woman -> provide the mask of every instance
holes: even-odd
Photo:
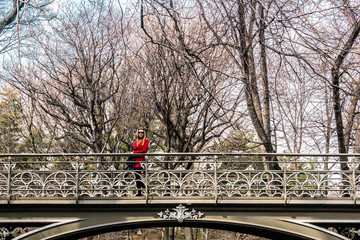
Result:
[[[140,128],[137,132],[137,138],[133,145],[134,145],[134,149],[133,153],[147,153],[149,146],[149,141],[146,137],[146,133],[144,129]],[[135,173],[136,182],[136,186],[139,192],[135,195],[138,196],[142,196],[141,188],[145,188],[144,184],[141,180],[140,174],[141,174],[143,169],[140,163],[145,161],[145,157],[136,157],[135,160],[135,169],[136,175]]]

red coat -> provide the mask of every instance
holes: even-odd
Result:
[[[143,146],[141,141],[139,144],[138,146],[136,140],[133,145],[134,145],[134,149],[133,153],[147,153],[149,146],[149,140],[147,139],[146,138]],[[145,160],[145,158],[143,157],[142,157],[135,158],[135,161],[138,162],[144,162]],[[141,168],[141,165],[138,163],[136,163],[135,166],[135,168]]]

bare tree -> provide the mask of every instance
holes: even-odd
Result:
[[[206,39],[206,35],[202,30],[199,20],[185,23],[178,16],[184,14],[191,19],[191,11],[179,12],[175,11],[174,3],[170,1],[168,6],[163,6],[159,11],[164,11],[167,17],[163,19],[155,13],[159,10],[156,5],[148,5],[150,12],[155,12],[146,18],[142,18],[141,26],[150,42],[143,47],[143,54],[145,74],[144,80],[148,83],[154,105],[157,118],[161,124],[154,132],[163,142],[165,152],[175,151],[180,152],[199,152],[207,149],[210,143],[221,137],[241,116],[235,110],[239,102],[238,94],[228,94],[237,90],[237,84],[228,76],[219,71],[213,71],[216,67],[223,68],[229,67],[227,59],[223,57],[224,51],[216,48],[210,49],[202,49],[202,45]],[[186,41],[191,41],[197,51],[203,51],[203,59],[199,59],[195,56],[188,53]],[[166,239],[174,239],[174,228],[165,229]],[[191,239],[192,233],[190,228],[185,229],[187,239]],[[177,167],[177,163],[164,166],[172,169]],[[192,163],[190,161],[186,166],[187,170],[191,168]],[[212,63],[213,59],[218,59],[216,63]],[[156,1],[156,4],[162,4]]]
[[[127,40],[129,28],[119,5],[106,2],[70,4],[61,19],[52,25],[52,32],[48,32],[49,28],[44,29],[41,36],[39,35],[34,49],[27,56],[32,60],[33,64],[29,62],[22,68],[10,71],[12,78],[10,82],[38,103],[38,105],[47,116],[52,124],[57,126],[57,138],[76,143],[81,143],[89,148],[91,152],[101,152],[106,151],[110,136],[113,132],[116,124],[122,116],[122,109],[126,104],[127,91],[126,87],[129,83],[131,72],[128,62],[127,47]],[[80,148],[76,151],[88,150]]]
[[[310,3],[305,3],[293,6],[294,11],[298,15],[294,17],[287,12],[281,11],[281,17],[286,20],[288,26],[288,30],[294,37],[289,37],[291,45],[288,43],[281,44],[282,48],[287,45],[288,46],[286,52],[299,59],[308,67],[308,72],[314,72],[316,76],[313,78],[328,82],[324,86],[329,86],[330,90],[324,92],[332,95],[333,110],[337,136],[338,153],[346,153],[349,151],[350,141],[354,133],[354,122],[359,102],[359,84],[357,67],[356,46],[358,45],[357,41],[360,31],[360,23],[356,14],[359,6],[349,1],[340,2],[324,1],[329,5],[314,5]],[[346,159],[341,159],[341,168],[344,170],[348,169]],[[317,18],[321,17],[324,24],[318,24],[311,20]],[[297,45],[303,47],[299,49],[292,47]],[[327,129],[331,124],[326,124]],[[341,14],[344,18],[338,18]],[[335,10],[338,14],[333,14]]]
[[[276,152],[278,139],[273,137],[277,134],[279,122],[275,121],[279,118],[283,127],[282,132],[287,132],[291,128],[299,142],[290,142],[287,138],[288,148],[292,151],[300,151],[303,141],[307,141],[304,135],[306,126],[313,120],[305,115],[309,113],[308,104],[319,89],[310,90],[316,83],[311,80],[330,82],[333,95],[335,121],[338,140],[339,152],[347,152],[350,140],[353,133],[353,124],[358,102],[358,84],[351,72],[356,73],[357,68],[343,65],[345,58],[354,48],[355,40],[358,35],[357,5],[349,1],[338,3],[331,1],[322,1],[322,4],[314,4],[308,1],[300,1],[292,3],[285,1],[201,1],[181,3],[173,1],[150,1],[142,0],[141,5],[141,25],[144,32],[152,43],[175,51],[189,62],[202,64],[213,72],[221,72],[226,75],[239,80],[239,95],[243,93],[248,113],[256,133],[266,152]],[[292,89],[288,96],[279,98],[277,104],[272,98],[279,89],[272,88],[274,81],[283,82],[288,86],[290,73],[299,84],[299,92],[306,95],[306,103],[303,95],[298,95],[300,101],[297,105],[293,95],[297,93]],[[231,70],[219,69],[205,60],[207,51],[212,48],[223,49],[226,59],[233,64]],[[189,23],[198,21],[199,31],[206,38],[198,39],[199,34],[189,31]],[[339,81],[345,74],[349,76],[346,81],[349,85],[340,86]],[[289,112],[290,108],[299,113],[296,122]],[[280,169],[276,163],[276,159],[267,159],[275,162],[267,167],[273,169]],[[341,21],[335,12],[350,16]],[[352,31],[348,34],[342,28],[347,24]],[[269,66],[275,69],[277,64],[282,64],[277,71],[269,71]],[[342,115],[346,112],[346,127],[343,122]],[[327,20],[320,23],[316,20],[320,17]],[[322,67],[318,70],[316,66],[326,65],[326,70]],[[205,87],[201,83],[201,79],[197,78],[201,87]],[[280,78],[278,72],[285,73]],[[284,101],[289,103],[285,109]],[[343,97],[339,96],[343,88]],[[271,109],[271,102],[275,107]],[[330,123],[325,128],[329,129]],[[347,169],[343,163],[343,169]],[[273,111],[278,108],[278,112]]]
[[[302,50],[292,50],[293,55],[297,57],[310,67],[309,71],[318,75],[315,78],[326,82],[325,86],[329,86],[329,90],[322,91],[331,96],[335,128],[337,135],[337,149],[339,153],[348,153],[350,149],[351,141],[354,137],[355,132],[354,125],[359,106],[359,97],[358,58],[359,34],[360,30],[358,10],[359,10],[359,5],[351,1],[343,1],[339,2],[329,1],[323,1],[328,5],[314,5],[306,3],[299,5],[294,8],[298,15],[295,19],[288,20],[287,22],[292,33],[295,37],[292,38],[293,45],[302,45]],[[341,170],[348,170],[346,158],[341,158]],[[316,18],[322,18],[322,25],[312,20]],[[283,19],[290,19],[290,16],[283,11]],[[328,122],[325,127],[330,131],[330,123]],[[325,109],[328,106],[325,100]],[[308,13],[308,9],[313,10]],[[323,99],[327,100],[328,96]]]
[[[153,42],[146,44],[143,49],[144,68],[147,74],[143,74],[149,87],[154,105],[156,110],[155,113],[163,126],[154,133],[158,134],[160,138],[164,139],[164,152],[176,151],[181,152],[198,152],[206,149],[208,143],[219,137],[230,127],[232,123],[237,121],[238,116],[233,109],[237,106],[237,96],[232,96],[228,94],[237,88],[230,80],[225,81],[226,76],[219,72],[214,72],[200,63],[190,61],[176,45],[171,46],[167,34],[163,35],[160,33]],[[207,52],[208,56],[202,60],[207,62],[211,60],[210,56],[214,57],[215,55],[220,58],[222,51],[213,50]],[[193,28],[191,32],[196,34],[198,25],[193,23],[189,28]],[[179,30],[174,27],[171,35],[177,35]],[[225,59],[219,60],[218,64],[226,65]],[[171,31],[166,24],[161,27],[167,31]],[[154,22],[158,23],[155,16]]]
[[[276,152],[272,142],[272,136],[270,124],[270,103],[269,86],[267,68],[267,60],[265,44],[265,27],[264,6],[254,1],[250,1],[246,3],[242,1],[233,1],[229,2],[219,1],[197,1],[197,11],[198,16],[201,20],[200,25],[206,39],[202,43],[206,48],[194,48],[191,43],[191,35],[182,31],[184,24],[180,24],[179,16],[183,15],[171,0],[169,5],[162,4],[155,1],[160,7],[154,6],[163,9],[167,12],[174,25],[174,28],[177,32],[178,45],[187,58],[196,60],[203,64],[213,71],[220,71],[224,74],[240,81],[242,85],[242,90],[238,90],[239,94],[243,93],[245,97],[247,109],[251,120],[257,134],[262,144],[267,152]],[[221,47],[226,55],[226,59],[232,63],[232,68],[226,71],[222,71],[205,63],[203,60],[204,49],[214,47]],[[267,167],[271,169],[280,169],[276,162],[276,159],[269,159],[275,162]],[[255,56],[259,56],[260,68],[258,69],[255,60]],[[255,48],[256,44],[259,44],[260,48]],[[258,55],[255,54],[254,50],[258,50]],[[259,25],[258,29],[254,28]]]

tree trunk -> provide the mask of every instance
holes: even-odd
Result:
[[[360,115],[357,115],[357,124],[355,135],[354,152],[355,153],[360,153]],[[359,162],[360,160],[360,158],[357,158],[356,161]],[[358,170],[360,170],[360,164],[357,169]]]
[[[347,153],[346,141],[344,131],[344,127],[342,115],[341,99],[340,92],[340,74],[341,76],[340,69],[342,64],[346,56],[347,56],[360,32],[360,21],[356,23],[354,28],[348,40],[345,44],[339,55],[337,57],[331,70],[333,97],[333,105],[335,117],[338,143],[338,147],[339,153]],[[347,164],[347,157],[340,157],[341,165],[341,170],[348,170],[349,168]]]
[[[175,228],[173,227],[168,227],[164,228],[164,239],[167,240],[174,240],[175,238],[175,231],[174,233]]]
[[[355,140],[354,149],[354,153],[360,153],[360,115],[358,115],[357,118],[357,126],[355,132]]]
[[[174,233],[175,228],[174,227],[170,227],[168,228],[169,234],[169,238],[167,239],[172,240],[176,239],[175,238],[175,231]]]
[[[192,232],[192,228],[186,227],[185,230],[185,234],[186,240],[193,240]]]
[[[166,227],[164,229],[164,239],[167,240],[169,239],[169,229],[170,228]]]
[[[258,89],[256,83],[256,69],[252,51],[252,47],[248,40],[249,38],[246,26],[245,11],[244,4],[239,2],[238,5],[238,15],[240,24],[238,28],[240,41],[240,53],[242,61],[242,70],[243,80],[245,87],[245,92],[247,107],[249,114],[258,136],[260,139],[267,153],[274,153],[275,151],[271,141],[270,129],[269,125],[270,121],[269,105],[268,86],[267,78],[266,55],[264,47],[261,51],[262,85],[263,83],[264,100],[265,106],[263,106],[266,110],[262,113]],[[272,162],[268,167],[272,170],[281,170],[276,158],[269,157],[271,158],[266,159]],[[260,33],[260,38],[262,37],[264,42],[264,27],[263,24]],[[264,121],[263,118],[264,114],[266,115]]]
[[[15,21],[17,14],[18,16],[18,11],[20,11],[24,6],[24,2],[22,1],[17,0],[13,0],[13,6],[10,12],[7,16],[0,20],[0,35],[5,28],[7,26],[13,22]]]

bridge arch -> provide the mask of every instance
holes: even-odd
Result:
[[[94,226],[91,228],[81,229],[68,233],[61,233],[58,237],[48,238],[49,239],[55,239],[59,240],[72,239],[77,239],[110,232],[117,231],[134,229],[143,228],[166,227],[182,227],[203,228],[223,230],[245,233],[261,237],[265,237],[271,239],[282,240],[287,240],[291,239],[294,240],[313,239],[310,238],[299,236],[287,231],[281,230],[276,230],[257,226],[253,226],[248,224],[240,224],[213,222],[198,220],[200,221],[193,222],[179,223],[175,221],[149,222],[142,222],[122,224],[116,224],[104,226]]]
[[[141,228],[164,227],[194,227],[225,230],[251,234],[277,240],[281,239],[285,240],[322,239],[332,240],[347,239],[347,238],[312,224],[307,223],[300,214],[290,213],[280,213],[277,211],[260,212],[256,211],[241,211],[228,209],[216,211],[198,206],[193,207],[204,213],[204,216],[198,219],[185,219],[182,223],[175,219],[163,219],[158,216],[158,212],[166,209],[161,209],[151,206],[141,206],[125,209],[117,207],[102,209],[98,209],[93,206],[91,207],[83,208],[83,211],[67,209],[62,209],[61,211],[37,212],[38,217],[32,216],[24,212],[25,216],[22,218],[34,219],[34,221],[48,221],[50,224],[16,238],[24,240],[35,240],[43,239],[54,240],[77,239],[98,234],[116,231]],[[307,216],[307,220],[314,219],[314,216]]]
[[[133,229],[142,228],[165,227],[179,227],[206,228],[211,229],[224,230],[249,234],[261,237],[265,237],[270,239],[283,240],[289,240],[320,239],[322,238],[311,238],[308,236],[299,235],[284,229],[273,229],[257,226],[246,224],[239,224],[201,221],[193,222],[184,223],[180,224],[176,222],[145,222],[130,224],[122,224],[120,225],[116,224],[109,226],[105,226],[95,227],[91,229],[80,229],[74,232],[67,234],[63,234],[57,237],[51,239],[65,240],[66,239],[77,239],[110,232],[116,231]],[[321,239],[346,239],[338,236],[329,237],[336,234],[331,233],[329,234],[317,234],[319,235],[327,237]]]

